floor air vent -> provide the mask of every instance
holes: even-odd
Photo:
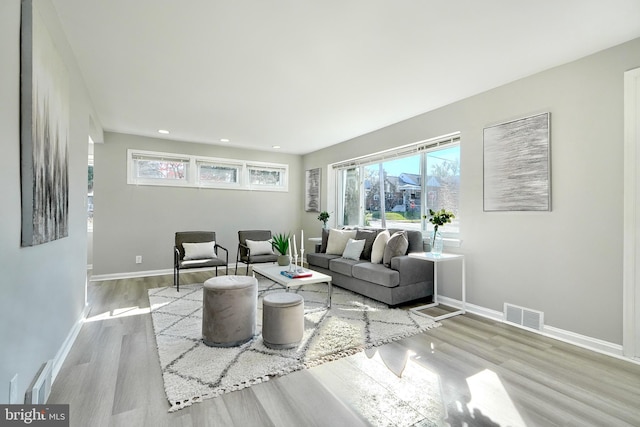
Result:
[[[539,311],[533,310],[507,303],[504,303],[504,321],[511,324],[541,331],[543,329],[544,319],[544,313]]]

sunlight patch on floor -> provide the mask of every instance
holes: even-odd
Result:
[[[312,368],[310,372],[319,374],[324,380],[334,384],[340,397],[364,416],[373,426],[411,426],[415,424],[434,425],[441,425],[446,416],[446,414],[439,375],[414,361],[415,353],[399,347],[389,346],[371,348],[342,360]]]
[[[486,417],[496,424],[503,426],[526,426],[526,424],[520,415],[498,375],[490,370],[486,369],[466,379],[471,395],[471,401],[466,405],[470,414],[474,414],[476,418],[482,418]]]
[[[152,308],[147,307],[143,308],[136,306],[134,307],[130,307],[120,308],[112,310],[93,316],[88,317],[83,321],[86,323],[98,321],[110,320],[114,319],[127,317],[140,315],[145,314],[149,314]]]

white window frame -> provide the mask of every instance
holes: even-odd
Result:
[[[284,164],[278,165],[272,163],[256,162],[248,162],[245,169],[246,173],[246,181],[248,188],[252,190],[273,191],[288,191],[288,165]],[[275,185],[254,183],[251,182],[251,170],[256,170],[277,172],[281,173],[280,184]]]
[[[450,146],[460,146],[460,132],[453,133],[433,138],[375,153],[339,162],[329,165],[329,169],[332,169],[335,183],[331,190],[335,192],[334,196],[335,200],[334,204],[337,213],[336,218],[337,225],[341,226],[342,217],[341,216],[343,201],[340,200],[341,194],[339,187],[342,182],[342,172],[346,169],[356,167],[360,168],[361,182],[364,176],[363,169],[365,166],[377,163],[382,163],[386,160],[418,154],[422,155],[421,164],[422,176],[427,177],[426,153]],[[459,246],[461,231],[457,232],[447,232],[447,246]],[[426,183],[423,178],[421,185],[422,189],[421,209],[424,214],[426,203]],[[428,237],[427,225],[428,220],[422,219],[421,229],[425,237]],[[361,209],[364,203],[361,201]],[[360,222],[362,225],[362,218]]]
[[[127,149],[127,183],[131,185],[139,185],[181,187],[189,187],[254,191],[269,191],[288,192],[289,168],[288,164],[272,163],[219,158],[187,155],[183,154]],[[187,163],[186,179],[142,178],[137,177],[137,162],[139,158],[175,161],[182,161]],[[226,167],[236,169],[237,182],[232,183],[200,181],[200,167],[204,165]],[[280,183],[276,185],[269,185],[251,184],[250,177],[250,169],[257,169],[275,171],[282,173]]]
[[[142,185],[181,186],[188,186],[193,179],[193,170],[189,156],[174,153],[156,152],[133,150],[128,150],[127,184]],[[186,164],[186,175],[184,179],[157,178],[152,178],[138,177],[138,160],[154,160],[161,161],[182,162]]]
[[[243,184],[243,178],[244,162],[234,162],[227,159],[211,158],[196,158],[196,178],[198,186],[204,188],[218,188],[241,189]],[[203,166],[210,166],[227,168],[236,170],[236,182],[224,183],[226,182],[211,182],[199,179],[201,178],[200,169]]]

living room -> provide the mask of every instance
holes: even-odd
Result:
[[[316,213],[304,211],[304,171],[320,168],[322,179],[320,205],[337,218],[332,164],[459,131],[461,142],[460,247],[445,247],[445,251],[465,254],[468,311],[493,319],[501,317],[504,302],[544,312],[544,333],[615,357],[632,359],[624,350],[626,290],[623,284],[625,182],[624,73],[640,66],[640,41],[637,27],[624,42],[616,43],[509,81],[496,82],[493,87],[412,117],[348,138],[337,144],[300,154],[282,151],[244,148],[103,130],[85,81],[61,25],[55,2],[43,1],[40,10],[70,74],[69,207],[69,234],[66,238],[33,247],[20,247],[21,214],[20,191],[20,32],[20,1],[3,1],[0,16],[0,54],[8,71],[1,81],[0,134],[6,142],[2,164],[4,207],[0,247],[5,295],[0,305],[5,320],[0,328],[0,340],[3,344],[0,382],[6,385],[18,374],[17,394],[23,395],[43,362],[52,359],[57,374],[81,327],[86,308],[87,270],[86,189],[87,135],[95,141],[95,200],[92,275],[103,280],[160,274],[171,269],[174,232],[189,229],[212,229],[234,258],[239,229],[271,229],[273,233],[304,230],[307,237],[319,237],[321,225]],[[483,130],[491,125],[543,112],[550,112],[552,208],[544,212],[487,212],[483,210]],[[288,165],[288,190],[283,192],[241,191],[136,185],[127,184],[127,153],[129,149],[282,164]],[[459,271],[455,268],[441,272],[442,294],[458,301]],[[480,67],[476,58],[469,58],[467,77],[472,80]],[[8,386],[0,401],[10,402]],[[315,245],[306,241],[305,249],[312,252]]]

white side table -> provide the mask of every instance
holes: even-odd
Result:
[[[434,320],[439,320],[466,313],[466,283],[465,260],[464,255],[458,254],[443,253],[439,255],[435,255],[430,252],[428,253],[411,253],[407,256],[414,258],[432,262],[434,265],[434,288],[433,303],[409,309],[416,313],[433,319]],[[430,316],[419,311],[424,309],[434,307],[439,305],[438,298],[438,264],[443,262],[452,261],[454,260],[460,260],[462,264],[462,309],[438,316]]]
[[[322,241],[322,237],[312,237],[307,239],[314,244],[314,250],[318,252],[319,252],[319,248],[321,245]]]

